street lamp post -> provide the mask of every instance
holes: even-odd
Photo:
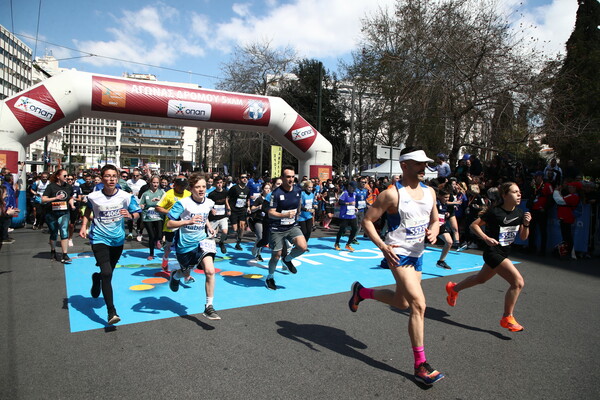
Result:
[[[341,85],[338,87],[345,89],[351,89],[351,108],[350,106],[351,111],[350,132],[350,143],[349,166],[349,172],[348,174],[351,178],[353,171],[353,161],[354,143],[355,129],[354,125],[355,115],[354,111],[355,97],[355,89],[354,85]]]

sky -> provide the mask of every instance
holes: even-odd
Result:
[[[163,1],[131,0],[76,1],[72,0],[0,0],[0,24],[15,34],[35,51],[34,57],[50,53],[60,61],[60,67],[95,73],[120,76],[124,73],[149,73],[164,81],[194,83],[206,88],[214,88],[222,76],[221,66],[230,60],[232,49],[237,45],[269,41],[274,48],[292,47],[301,58],[318,59],[332,72],[338,72],[339,60],[348,60],[360,39],[361,20],[367,15],[394,4],[396,0],[251,0],[247,1],[211,0]],[[527,35],[536,38],[540,50],[551,56],[564,52],[564,45],[574,28],[577,0],[498,0],[499,5],[507,13],[514,27],[525,27]]]

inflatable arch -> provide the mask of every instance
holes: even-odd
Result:
[[[13,171],[17,171],[17,162],[25,159],[25,147],[37,140],[81,117],[90,117],[220,129],[227,129],[267,133],[299,160],[298,176],[332,177],[332,145],[281,98],[202,89],[194,89],[178,85],[128,79],[74,71],[65,71],[5,100],[0,103],[0,166],[6,165]]]

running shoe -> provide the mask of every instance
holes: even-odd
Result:
[[[351,289],[352,294],[348,303],[350,310],[350,311],[355,312],[358,310],[358,306],[360,302],[364,300],[360,295],[359,292],[363,287],[358,281],[356,281],[352,284]]]
[[[108,314],[108,324],[113,325],[121,321],[121,318],[117,315],[116,311],[110,311]]]
[[[129,233],[126,238],[128,239],[126,240],[132,240],[133,238],[133,234],[131,233]]]
[[[457,284],[453,282],[448,282],[446,285],[446,291],[448,295],[446,299],[448,304],[453,307],[456,305],[457,298],[459,293],[455,291],[454,288]]]
[[[257,260],[255,261],[261,262],[265,261],[264,260],[260,254],[257,254],[255,258]]]
[[[281,258],[282,262],[292,274],[296,274],[297,272],[297,270],[293,263],[293,261],[287,261],[286,262],[285,257],[283,257]]]
[[[356,239],[355,238],[352,242],[352,244],[357,245],[359,245],[360,244],[358,240]]]
[[[270,290],[276,290],[277,288],[275,284],[275,280],[272,278],[267,278],[265,281],[265,286]]]
[[[235,250],[239,250],[239,251],[243,250],[240,244],[241,243],[236,243],[235,248],[234,246]]]
[[[227,253],[227,249],[226,248],[225,243],[221,242],[220,244],[219,242],[219,246],[222,253],[225,254]]]
[[[101,292],[101,274],[96,272],[92,274],[92,281],[91,296],[94,298],[98,298]]]
[[[73,241],[74,240],[70,239],[68,241],[68,245],[69,247],[73,247],[74,246]]]
[[[212,305],[207,305],[209,306],[206,306],[204,311],[203,314],[206,317],[211,320],[220,320],[221,318],[216,312],[213,307]]]
[[[191,276],[188,277],[184,279],[185,284],[195,283],[195,279]]]
[[[524,330],[523,326],[522,326],[515,320],[514,316],[511,315],[507,317],[503,317],[500,322],[501,327],[506,328],[510,331],[513,332],[519,332]]]
[[[141,242],[143,237],[140,233],[138,236],[137,234],[136,240],[139,242]]]
[[[9,239],[11,238],[2,240],[2,244],[12,244],[16,241],[13,239]]]
[[[52,250],[51,252],[51,256],[53,260],[60,262],[61,260],[60,256],[57,254],[56,250]]]
[[[449,270],[452,268],[443,260],[438,260],[436,264],[436,266],[441,268],[444,269]]]
[[[164,258],[163,256],[161,266],[164,271],[167,271],[168,265],[168,258]]]
[[[172,271],[170,275],[169,283],[169,287],[173,292],[177,292],[179,289],[180,284],[180,280],[175,278],[176,272],[178,271]]]
[[[334,245],[334,249],[337,251],[341,251],[340,245],[337,243]]]
[[[160,250],[161,248],[162,250],[162,244],[160,240],[156,241],[156,246],[155,244],[156,249]]]
[[[415,380],[426,385],[431,386],[436,382],[440,380],[445,378],[445,375],[434,369],[426,362],[421,363],[415,370],[414,376]]]
[[[154,256],[148,256],[147,259],[148,261],[152,261],[154,258]]]
[[[72,261],[68,254],[64,253],[62,256],[61,262],[64,264],[70,264]]]
[[[354,248],[349,245],[351,244],[347,244],[345,247],[346,250],[350,252],[354,252]]]
[[[468,244],[469,243],[465,242],[457,248],[457,252],[460,252],[466,250],[468,248]]]

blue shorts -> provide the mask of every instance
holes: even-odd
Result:
[[[399,259],[399,266],[413,266],[416,272],[417,271],[422,271],[423,260],[423,256],[417,257],[413,257],[407,256],[397,255]]]
[[[214,260],[216,253],[214,241],[210,239],[206,239],[201,241],[195,249],[191,251],[186,253],[176,254],[176,258],[180,265],[180,269],[185,272],[199,265],[202,260],[206,257],[210,257]]]

